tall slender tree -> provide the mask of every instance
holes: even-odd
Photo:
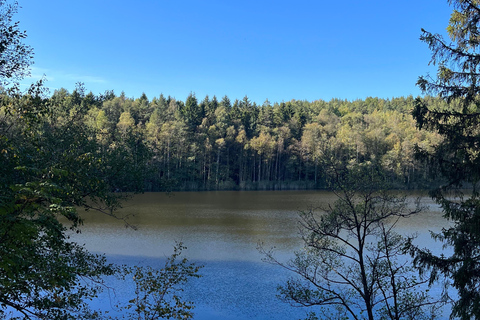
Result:
[[[453,222],[452,226],[435,235],[437,239],[441,240],[452,248],[452,254],[448,256],[439,256],[426,249],[413,249],[418,264],[426,270],[431,270],[431,280],[441,275],[451,278],[453,286],[458,290],[458,297],[452,309],[452,315],[464,319],[480,318],[480,196],[478,189],[480,178],[480,155],[478,151],[480,146],[480,85],[480,0],[448,0],[454,8],[447,30],[449,39],[445,39],[441,35],[422,30],[421,40],[427,44],[432,51],[431,63],[438,66],[437,78],[420,77],[417,84],[426,94],[437,94],[446,102],[444,107],[436,107],[429,104],[431,100],[418,98],[415,103],[413,114],[419,128],[438,132],[444,138],[431,152],[417,147],[417,156],[430,164],[434,175],[441,174],[445,180],[445,184],[432,193],[433,198],[441,205],[445,218]],[[469,188],[468,193],[461,192],[461,188]],[[452,190],[456,196],[452,199]]]

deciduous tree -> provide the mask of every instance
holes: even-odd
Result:
[[[281,298],[294,305],[307,307],[320,306],[321,319],[390,319],[394,320],[407,319],[434,319],[439,312],[431,307],[438,305],[421,287],[426,281],[414,277],[413,266],[406,258],[404,247],[409,240],[397,234],[394,227],[398,220],[420,212],[420,207],[409,208],[406,198],[393,195],[382,188],[384,179],[372,167],[355,166],[350,168],[331,168],[330,175],[338,200],[332,205],[327,205],[318,213],[312,210],[301,213],[302,234],[305,247],[296,252],[294,258],[287,263],[279,262],[271,252],[265,252],[267,261],[282,266],[297,275],[279,288]],[[319,319],[313,312],[309,319]]]
[[[0,0],[0,81],[0,85],[5,85],[11,83],[11,80],[17,81],[30,73],[29,66],[31,65],[33,56],[33,49],[27,45],[22,41],[26,38],[26,32],[21,30],[19,27],[19,22],[13,22],[13,16],[18,10],[18,2],[9,3],[5,0]]]

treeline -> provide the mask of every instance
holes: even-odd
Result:
[[[214,96],[199,100],[192,93],[183,101],[162,95],[151,100],[144,94],[136,99],[126,97],[123,93],[118,96],[111,91],[101,95],[85,94],[84,86],[80,85],[71,93],[64,89],[57,90],[47,99],[52,111],[50,122],[54,124],[73,117],[82,122],[89,133],[89,139],[94,139],[101,145],[102,153],[111,153],[119,148],[127,159],[121,162],[134,167],[133,173],[140,167],[145,191],[178,190],[211,190],[240,189],[245,190],[326,188],[324,159],[334,158],[343,162],[372,163],[382,168],[391,182],[398,188],[425,188],[432,184],[426,166],[414,159],[414,145],[427,148],[440,140],[439,136],[431,132],[417,130],[410,114],[414,101],[412,96],[389,99],[371,98],[353,101],[336,99],[329,101],[318,100],[312,102],[295,100],[272,104],[267,100],[261,105],[253,104],[246,96],[241,100],[232,101],[226,96],[219,100]],[[426,96],[429,104],[442,104],[440,100]],[[126,180],[118,191],[130,191]],[[115,179],[121,181],[122,177],[117,175]]]

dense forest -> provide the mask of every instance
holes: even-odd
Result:
[[[135,99],[109,91],[99,95],[89,94],[80,82],[72,93],[64,89],[47,94],[41,80],[23,92],[18,81],[28,75],[34,50],[22,42],[26,35],[12,19],[19,5],[0,0],[0,126],[0,319],[104,319],[102,314],[90,308],[89,301],[98,297],[108,276],[133,276],[136,297],[120,308],[127,318],[158,318],[191,319],[193,304],[179,296],[177,288],[190,278],[199,276],[200,267],[180,256],[184,246],[178,243],[163,269],[117,266],[108,263],[105,256],[90,253],[85,247],[69,240],[67,230],[79,232],[83,220],[77,209],[95,210],[116,219],[115,211],[130,192],[185,190],[245,190],[327,188],[336,181],[338,201],[317,216],[310,212],[301,213],[304,247],[286,268],[306,280],[306,286],[296,279],[279,288],[282,297],[301,306],[333,306],[342,319],[433,319],[438,316],[436,304],[452,304],[450,318],[468,320],[480,318],[480,85],[480,0],[449,0],[454,8],[447,31],[450,40],[424,30],[420,38],[432,51],[432,63],[438,66],[437,78],[420,77],[417,83],[425,96],[384,99],[313,101],[265,102],[259,106],[247,97],[232,102],[229,98],[206,97],[201,101],[192,93],[183,101],[162,95],[151,100],[145,95]],[[451,225],[432,235],[447,251],[439,254],[415,245],[411,240],[395,233],[396,220],[421,212],[421,204],[409,211],[404,199],[390,193],[392,186],[400,189],[431,188],[431,195]],[[451,297],[446,289],[439,301],[432,301],[423,286],[441,281],[455,291]],[[429,308],[422,318],[416,311]],[[276,262],[270,251],[264,251],[267,257]],[[308,319],[319,319],[313,312]]]
[[[410,96],[390,99],[370,98],[352,101],[336,99],[329,101],[317,100],[312,102],[295,100],[277,103],[266,101],[261,105],[252,102],[247,98],[232,101],[226,96],[221,99],[206,97],[200,101],[192,93],[183,101],[161,95],[150,100],[145,94],[136,99],[126,97],[123,93],[118,96],[111,91],[101,95],[87,94],[82,84],[78,84],[76,89],[71,93],[64,89],[56,90],[50,97],[46,97],[44,102],[50,106],[50,125],[73,120],[82,127],[86,139],[95,139],[102,149],[97,152],[113,152],[121,148],[123,157],[128,158],[125,165],[133,166],[141,172],[145,191],[198,190],[261,190],[326,188],[325,175],[325,161],[333,158],[348,163],[372,163],[385,171],[389,180],[398,188],[429,188],[433,183],[426,167],[414,158],[414,145],[429,149],[441,140],[435,132],[418,130],[410,113],[413,108],[414,98]],[[439,105],[443,103],[440,99],[425,97],[430,105]],[[126,182],[118,191],[132,191]],[[127,181],[127,177],[117,177],[119,181]],[[4,111],[0,111],[1,118],[7,117]]]

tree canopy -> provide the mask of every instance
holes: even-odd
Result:
[[[74,105],[81,105],[84,110],[77,116],[91,136],[106,151],[118,150],[122,145],[123,151],[138,154],[128,159],[143,160],[142,174],[144,178],[143,187],[148,191],[217,190],[311,189],[328,187],[325,178],[326,168],[322,161],[328,152],[333,152],[337,158],[360,163],[372,163],[388,173],[387,177],[399,188],[422,188],[438,182],[426,175],[427,165],[413,158],[414,144],[427,147],[439,140],[438,133],[417,130],[409,113],[413,106],[414,100],[411,96],[385,100],[374,98],[352,101],[337,100],[297,101],[258,105],[249,101],[248,97],[231,102],[228,96],[219,101],[214,97],[206,97],[198,102],[193,94],[186,98],[189,107],[207,110],[192,118],[192,113],[185,111],[187,103],[170,97],[161,95],[152,99],[128,98],[113,94],[97,96],[90,93],[79,99],[75,94],[60,88],[46,101],[53,106],[51,117],[60,120],[65,117],[66,110]],[[445,103],[436,98],[426,98],[439,107]],[[123,177],[119,173],[118,180],[126,180],[133,178]],[[127,191],[126,185],[120,190]]]
[[[441,185],[432,194],[454,225],[435,236],[454,248],[450,257],[436,256],[427,250],[412,247],[418,265],[432,271],[432,281],[444,274],[460,292],[452,314],[461,318],[480,317],[479,267],[480,245],[480,200],[478,190],[480,176],[479,85],[480,65],[479,40],[480,3],[475,0],[449,0],[454,7],[448,30],[449,40],[424,30],[421,38],[433,50],[432,63],[438,65],[437,78],[420,77],[418,84],[427,96],[355,100],[265,102],[259,106],[246,96],[241,99],[209,97],[198,99],[193,92],[183,101],[164,95],[150,99],[144,94],[137,99],[109,91],[98,95],[88,92],[80,82],[72,93],[62,88],[47,96],[41,83],[34,84],[25,92],[20,91],[18,81],[28,75],[34,51],[24,42],[26,34],[13,19],[19,4],[0,0],[0,116],[0,316],[36,317],[46,319],[78,319],[99,316],[86,302],[98,294],[104,277],[119,272],[117,267],[106,263],[105,257],[91,254],[83,247],[69,241],[67,232],[79,231],[82,224],[80,207],[116,218],[115,212],[129,192],[169,190],[279,189],[331,188],[328,161],[334,159],[349,168],[364,167],[381,173],[382,180],[398,188],[422,188]],[[327,282],[337,281],[352,286],[371,320],[376,311],[397,319],[402,306],[391,300],[398,288],[392,282],[392,272],[410,272],[410,268],[391,269],[404,241],[384,224],[403,204],[373,191],[344,189],[343,198],[318,222],[310,212],[303,215],[304,226],[312,233],[306,234],[308,254],[298,256],[292,268],[307,279],[313,274],[301,269],[306,261],[321,269],[327,260],[331,266],[338,262],[330,252],[355,261],[358,279],[330,278],[331,273],[318,269]],[[197,276],[198,268],[184,260],[178,261],[180,245],[163,270],[134,268],[126,271],[135,275],[138,292],[147,293],[136,301],[145,307],[134,312],[145,315],[145,311],[191,317],[190,305],[174,294],[177,309],[157,295],[176,286],[169,276],[176,277],[180,283]],[[287,299],[306,304],[352,298],[323,291],[304,297],[295,282],[282,292]],[[328,240],[344,240],[338,230],[350,231],[356,228],[356,241],[344,241],[354,254],[348,255]],[[378,247],[367,247],[364,239],[379,235]],[[359,213],[367,225],[350,225]],[[416,309],[421,311],[424,295],[416,295]],[[379,208],[388,208],[384,216],[369,216]],[[156,293],[148,288],[148,283],[155,283]],[[367,257],[373,264],[357,263]],[[402,282],[407,287],[416,283]],[[364,250],[372,255],[362,255]]]
[[[1,81],[0,85],[4,85],[9,83],[11,79],[16,80],[20,79],[29,74],[29,67],[32,62],[33,54],[33,49],[22,41],[26,36],[26,32],[19,29],[19,22],[13,22],[13,15],[17,12],[18,6],[18,2],[9,3],[5,0],[0,0],[0,76]]]
[[[107,116],[103,110],[96,109],[108,95],[97,97],[86,93],[81,83],[71,95],[61,90],[49,99],[44,95],[41,83],[34,84],[27,92],[20,92],[17,81],[27,74],[32,50],[21,42],[26,33],[18,31],[18,23],[11,22],[18,5],[0,1],[0,83],[13,85],[0,95],[0,318],[19,319],[91,319],[100,317],[100,313],[90,309],[89,302],[103,289],[104,277],[119,273],[118,267],[107,263],[105,256],[92,254],[83,247],[69,240],[68,232],[79,231],[82,224],[79,208],[98,211],[116,218],[114,211],[127,196],[125,192],[143,191],[144,175],[148,152],[136,129],[131,114],[123,112],[113,140],[107,138]],[[184,246],[179,245],[163,270],[154,271],[136,268],[135,273],[158,283],[156,289],[163,288],[163,295],[154,298],[141,282],[139,290],[147,291],[146,301],[151,298],[163,309],[145,312],[145,316],[172,316],[179,318],[191,318],[191,306],[175,294],[171,300],[164,300],[188,278],[197,276],[198,268],[184,259],[177,261]]]

